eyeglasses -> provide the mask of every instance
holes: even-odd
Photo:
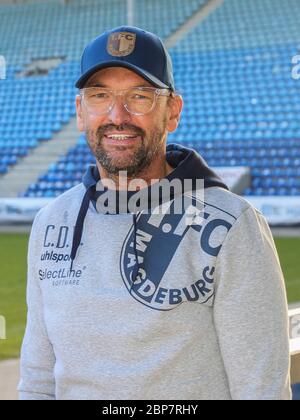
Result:
[[[80,90],[80,94],[85,102],[88,109],[92,112],[99,115],[108,113],[113,109],[117,96],[123,96],[123,105],[128,112],[135,115],[144,115],[150,113],[156,105],[159,96],[169,96],[173,93],[167,89],[163,89],[148,87],[138,87],[121,90],[115,90],[99,87],[88,87]]]

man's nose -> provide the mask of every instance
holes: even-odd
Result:
[[[116,96],[115,102],[112,108],[109,113],[109,121],[115,125],[120,125],[124,123],[129,122],[130,118],[130,114],[125,108],[124,104],[124,100],[122,96]]]

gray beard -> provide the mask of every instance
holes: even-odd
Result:
[[[103,134],[98,130],[95,136],[89,131],[87,133],[88,143],[92,153],[101,166],[106,170],[109,175],[118,175],[120,171],[127,171],[127,178],[136,178],[138,174],[139,174],[153,162],[159,154],[161,150],[163,142],[163,133],[158,131],[154,132],[149,142],[150,148],[145,146],[144,136],[139,133],[142,140],[140,148],[136,151],[131,160],[130,164],[124,166],[116,164],[113,158],[111,158],[103,146]],[[96,146],[94,151],[91,147],[92,139],[92,138],[96,137]],[[121,145],[118,149],[120,151],[127,149]]]

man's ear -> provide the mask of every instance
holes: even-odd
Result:
[[[170,132],[174,132],[177,128],[179,123],[180,117],[183,107],[183,99],[181,95],[176,94],[176,95],[170,98],[169,101],[169,116],[167,126],[167,130]]]
[[[79,131],[81,132],[85,131],[84,126],[83,111],[82,106],[81,99],[80,95],[76,95],[76,106],[77,122],[77,126]]]

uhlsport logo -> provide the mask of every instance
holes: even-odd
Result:
[[[170,310],[185,302],[193,302],[211,304],[214,294],[214,276],[215,268],[213,263],[221,248],[222,240],[231,228],[234,217],[225,213],[223,218],[211,216],[204,203],[193,198],[191,204],[182,215],[175,214],[171,211],[166,213],[158,212],[154,214],[140,213],[137,218],[136,229],[132,226],[123,245],[120,260],[120,268],[123,280],[130,294],[139,302],[151,308],[158,310]],[[136,265],[136,254],[139,268],[137,277],[133,278],[134,269]],[[169,203],[171,208],[175,206],[175,201],[183,197],[179,197]]]
[[[73,229],[66,225],[56,225],[50,224],[46,226],[45,231],[43,245],[43,251],[40,256],[40,260],[43,264],[38,271],[38,276],[41,282],[49,282],[53,286],[76,286],[80,285],[80,282],[87,267],[85,266],[75,269],[69,269],[71,260],[70,253],[73,235]],[[68,215],[65,211],[64,216],[65,222]],[[83,242],[81,242],[79,247],[83,247]]]
[[[6,61],[4,56],[0,55],[0,80],[2,80],[6,79]]]

